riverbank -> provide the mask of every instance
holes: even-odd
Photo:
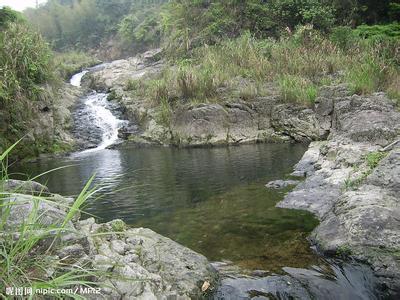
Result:
[[[83,78],[83,85],[99,92],[110,92],[109,100],[116,102],[121,106],[121,111],[131,123],[139,127],[139,131],[132,131],[128,126],[120,134],[132,143],[183,146],[222,145],[232,145],[261,142],[308,142],[326,137],[329,126],[325,121],[323,117],[314,112],[311,108],[300,104],[293,104],[283,103],[273,85],[270,86],[270,95],[256,98],[248,101],[238,98],[227,99],[221,103],[210,103],[188,104],[174,110],[162,105],[157,105],[145,97],[139,96],[133,92],[138,82],[150,80],[162,71],[165,66],[164,62],[160,59],[160,50],[152,50],[140,56],[105,64],[103,68],[93,72]]]
[[[395,143],[390,147],[385,147],[400,139],[400,116],[395,102],[387,98],[384,93],[376,93],[369,96],[351,95],[346,85],[327,86],[321,89],[313,107],[281,103],[277,94],[269,96],[249,101],[228,101],[224,104],[218,103],[193,104],[185,106],[178,111],[168,111],[168,123],[163,116],[164,112],[162,106],[153,106],[148,101],[132,94],[127,86],[134,80],[150,78],[160,72],[164,62],[152,58],[154,53],[150,52],[141,57],[115,63],[91,75],[86,84],[97,89],[111,91],[113,101],[117,101],[130,121],[138,124],[142,131],[127,136],[134,143],[150,143],[179,146],[224,145],[245,143],[287,141],[322,141],[312,143],[293,175],[307,176],[305,182],[299,184],[278,206],[309,210],[318,216],[321,222],[312,235],[312,240],[325,254],[352,257],[370,264],[381,281],[382,288],[392,297],[397,296],[400,289],[399,277],[398,234],[399,223],[395,215],[399,214],[397,205],[399,184],[398,151],[399,144]]]
[[[91,218],[81,221],[79,214],[79,206],[93,191],[88,190],[74,199],[51,194],[46,187],[37,183],[8,180],[2,182],[1,187],[7,201],[3,209],[3,218],[2,233],[0,240],[5,246],[7,255],[13,259],[18,257],[18,253],[12,254],[15,247],[26,246],[23,251],[21,260],[16,262],[22,277],[17,279],[21,286],[59,288],[78,290],[92,287],[92,293],[77,293],[89,299],[115,299],[168,299],[172,297],[182,299],[199,299],[204,298],[215,290],[218,279],[216,271],[208,262],[205,257],[166,238],[148,229],[140,228],[128,228],[122,220],[116,220],[103,224],[98,224]],[[10,284],[12,288],[17,288],[14,282],[8,282],[9,276],[3,273],[4,277],[0,285],[2,294],[6,291],[4,284]],[[14,267],[13,261],[4,266],[4,272]],[[29,262],[33,257],[37,262],[37,266]],[[25,226],[28,221],[36,226]],[[66,295],[54,295],[61,298]],[[42,266],[46,272],[40,271]]]
[[[333,97],[320,99],[320,104],[324,109],[324,114],[332,124],[327,141],[311,143],[309,149],[297,165],[293,175],[298,176],[305,176],[305,181],[301,183],[278,204],[279,207],[301,209],[313,212],[320,220],[320,224],[311,235],[311,240],[324,254],[351,258],[368,263],[378,277],[382,288],[391,300],[400,296],[400,260],[398,254],[400,247],[399,229],[400,225],[399,217],[400,159],[400,114],[391,101],[384,94],[379,93],[366,97],[341,95],[340,93],[332,93]]]

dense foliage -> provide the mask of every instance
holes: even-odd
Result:
[[[351,0],[273,0],[269,1],[257,0],[242,1],[232,0],[209,1],[205,0],[193,1],[185,0],[173,1],[166,6],[163,21],[167,48],[172,49],[171,53],[176,53],[177,48],[185,51],[203,44],[213,44],[225,38],[237,37],[247,30],[257,37],[262,38],[272,37],[276,38],[293,32],[297,26],[310,25],[323,32],[329,32],[336,26],[347,26],[356,27],[363,24],[369,25],[398,20],[400,0],[384,1]]]
[[[147,1],[135,0],[51,0],[37,9],[27,9],[25,14],[30,22],[35,25],[56,50],[85,50],[98,47],[112,40],[115,47],[125,47],[135,52],[158,46],[162,42],[166,49],[178,56],[191,49],[206,44],[214,44],[226,38],[235,38],[248,31],[258,38],[278,37],[292,33],[297,26],[310,25],[315,29],[327,33],[337,26],[349,26],[354,28],[360,25],[374,25],[398,20],[400,16],[400,0],[385,0],[381,1],[365,0],[252,0],[245,1],[231,0],[212,1],[208,0],[176,0],[172,1],[162,0]]]
[[[118,0],[107,1],[95,0],[49,0],[48,2],[37,9],[29,9],[24,12],[30,22],[34,25],[53,46],[57,50],[86,49],[99,46],[104,41],[117,35],[120,30],[122,37],[132,42],[141,42],[136,46],[141,47],[142,42],[149,42],[149,34],[156,22],[154,20],[154,9],[159,6],[164,1]],[[158,39],[159,34],[154,33],[154,40]]]
[[[0,150],[5,148],[20,138],[26,137],[18,146],[17,155],[23,156],[28,155],[32,156],[40,152],[53,147],[53,139],[44,134],[36,136],[33,125],[38,123],[38,115],[41,110],[50,111],[57,93],[59,82],[53,61],[53,54],[47,43],[38,32],[32,30],[22,15],[8,8],[2,8],[0,12],[0,21],[2,28],[0,36]]]

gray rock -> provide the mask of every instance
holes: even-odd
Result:
[[[112,229],[116,226],[121,227],[119,223],[114,221],[104,224],[95,224],[93,218],[77,223],[80,231],[85,233],[88,237],[93,266],[97,269],[110,272],[110,279],[104,278],[101,282],[111,284],[114,288],[110,290],[105,289],[104,293],[125,299],[170,299],[169,297],[180,299],[186,299],[202,297],[201,287],[205,281],[209,281],[214,289],[217,282],[217,275],[215,269],[210,265],[205,257],[168,239],[148,229],[143,228],[123,230],[116,235]],[[101,232],[101,235],[95,234]]]
[[[4,199],[7,205],[2,207],[3,213],[8,213],[8,217],[5,226],[6,229],[14,230],[23,224],[25,224],[29,219],[34,220],[35,223],[44,227],[52,226],[60,226],[64,221],[66,216],[66,212],[57,208],[57,205],[29,195],[11,194],[10,196]],[[66,224],[72,227],[72,224],[68,223]]]
[[[303,177],[307,175],[311,175],[315,170],[315,165],[317,162],[319,158],[320,154],[320,148],[323,144],[320,142],[314,142],[312,143],[311,143],[308,149],[305,153],[301,159],[296,165],[292,174],[294,176]]]
[[[128,245],[122,241],[120,240],[112,240],[110,244],[110,246],[111,250],[121,255],[124,255],[128,249]]]
[[[266,186],[267,188],[278,189],[284,188],[290,186],[296,185],[301,182],[297,180],[274,180],[276,181],[271,181],[266,184]]]
[[[307,142],[320,139],[320,132],[317,119],[315,114],[313,110],[302,107],[291,105],[282,104],[274,107],[272,112],[271,119],[271,125],[275,131],[281,134],[289,136],[296,141],[301,142]]]
[[[393,149],[386,158],[382,160],[377,168],[375,168],[371,175],[367,179],[366,183],[377,186],[382,187],[389,190],[398,195],[400,194],[400,147],[398,147]]]
[[[400,147],[395,147],[378,165],[374,170],[370,170],[366,162],[367,153],[377,151],[377,146],[370,142],[358,143],[334,134],[334,139],[320,145],[319,157],[312,163],[314,170],[307,172],[306,180],[301,183],[278,204],[279,207],[306,209],[316,214],[321,221],[319,226],[315,229],[311,236],[312,241],[318,245],[320,249],[329,254],[344,254],[351,255],[374,266],[374,271],[381,283],[387,286],[388,293],[392,298],[400,288],[400,265],[396,254],[400,248],[400,229],[399,189],[400,166],[399,159]],[[351,185],[351,181],[358,183],[354,186]]]
[[[400,130],[400,114],[395,110],[393,102],[382,94],[375,94],[369,97],[362,97],[356,95],[335,100],[335,106],[333,116],[333,127],[336,132],[356,142],[369,142],[373,144],[386,145],[398,135]]]
[[[1,181],[0,184],[2,184],[3,191],[8,192],[25,194],[36,195],[45,195],[49,194],[49,191],[47,187],[37,182],[31,181],[23,181],[19,180],[9,179],[10,180]]]
[[[205,280],[209,282],[214,289],[217,280],[217,274],[215,269],[210,265],[205,257],[187,248],[182,246],[167,238],[157,234],[149,229],[141,228],[128,230],[128,234],[136,237],[140,237],[142,241],[140,258],[143,266],[149,271],[153,273],[158,274],[162,277],[164,281],[180,294],[195,298],[202,295],[201,287]]]
[[[69,258],[70,259],[79,258],[85,255],[85,251],[82,245],[80,244],[75,244],[67,246],[66,246],[57,251],[58,256],[64,261]]]

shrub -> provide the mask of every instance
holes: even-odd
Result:
[[[371,39],[377,39],[381,40],[392,39],[399,39],[400,37],[400,24],[398,23],[390,23],[392,24],[378,25],[363,25],[359,26],[354,30],[355,34],[356,34],[362,38]]]
[[[332,42],[343,50],[347,50],[351,48],[357,41],[356,35],[355,34],[352,28],[348,26],[340,26],[332,29],[332,31],[330,35],[330,39]]]

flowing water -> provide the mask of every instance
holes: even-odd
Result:
[[[118,118],[113,114],[111,105],[107,98],[107,93],[100,93],[93,91],[83,99],[81,104],[75,114],[75,122],[79,125],[76,130],[80,132],[80,138],[88,140],[94,138],[94,147],[81,152],[79,153],[82,154],[105,149],[118,141],[118,132],[121,127],[127,123],[127,122]],[[89,72],[89,70],[85,70],[71,77],[70,84],[80,88],[83,76]],[[96,141],[98,142],[96,146]]]
[[[148,227],[204,255],[212,261],[230,261],[243,270],[264,270],[270,275],[257,278],[229,278],[224,280],[217,294],[217,299],[247,299],[243,296],[254,294],[255,299],[265,299],[269,294],[289,300],[292,294],[301,298],[334,299],[339,295],[343,299],[374,299],[372,279],[363,266],[341,265],[323,259],[312,250],[306,238],[318,222],[309,212],[277,208],[276,204],[288,190],[271,190],[264,187],[268,181],[282,178],[291,172],[293,166],[301,157],[308,146],[300,144],[260,144],[231,147],[182,149],[158,147],[145,148],[127,147],[116,150],[104,149],[118,139],[118,129],[123,122],[113,115],[109,108],[105,94],[93,93],[83,99],[83,110],[89,111],[89,119],[80,119],[82,127],[91,127],[94,122],[101,132],[101,138],[94,148],[62,158],[45,158],[33,163],[20,164],[15,170],[32,176],[62,166],[70,166],[45,175],[41,180],[53,192],[65,195],[77,195],[91,175],[96,174],[96,183],[100,185],[102,197],[87,203],[86,212],[97,216],[100,222],[120,218],[130,225]],[[71,84],[79,85],[84,72],[71,78]],[[297,283],[289,284],[292,279]]]

